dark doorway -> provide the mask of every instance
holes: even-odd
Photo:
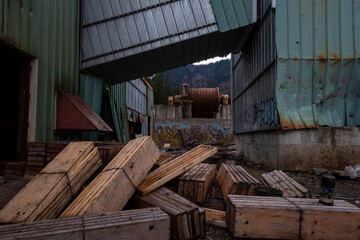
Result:
[[[31,58],[21,53],[15,49],[0,42],[0,61],[1,83],[0,106],[1,113],[0,124],[0,131],[2,135],[0,139],[0,161],[6,162],[19,161],[25,161],[25,157],[28,137],[28,126],[29,106],[30,96],[29,92],[30,84],[30,62]]]

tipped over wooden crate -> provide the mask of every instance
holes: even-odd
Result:
[[[225,202],[227,202],[227,195],[253,195],[256,186],[261,184],[260,182],[252,176],[244,169],[240,166],[236,165],[230,165],[222,164],[219,171],[217,181],[220,187]]]
[[[49,239],[64,240],[91,240],[100,239],[104,240],[123,239],[129,240],[146,239],[168,240],[170,236],[170,220],[168,215],[158,208],[146,208],[148,209],[132,210],[97,215],[40,221],[18,224],[4,225],[0,227],[0,239],[7,240],[17,239],[30,240],[45,240]]]
[[[135,191],[135,189],[145,177],[153,165],[160,155],[158,148],[150,137],[142,137],[130,141],[114,158],[102,171],[79,195],[65,210],[60,216],[61,217],[79,216],[93,214],[98,214],[108,212],[120,211],[125,205]]]
[[[197,164],[205,160],[213,155],[217,152],[217,149],[218,148],[204,145],[200,145],[193,149],[165,164],[160,167],[149,173],[141,184],[137,189],[142,195],[145,195],[164,185],[164,184],[186,172]]]
[[[77,193],[83,185],[101,165],[100,154],[98,150],[92,142],[72,142],[62,151],[32,180],[0,211],[0,223],[9,223],[31,221],[54,218],[58,216],[61,212]]]
[[[203,209],[172,191],[164,187],[162,187],[145,196],[135,196],[134,203],[136,207],[140,208],[153,207],[153,206],[158,207],[164,211],[170,216],[171,222],[171,235],[172,239],[182,240],[185,239],[205,239],[205,212]]]
[[[208,193],[214,182],[216,175],[216,164],[210,164],[200,163],[192,168],[180,177],[179,176],[178,189],[178,194],[183,197],[195,203],[200,203],[200,204],[204,202]]]
[[[306,197],[311,198],[311,196],[309,192],[305,187],[298,183],[285,173],[281,171],[276,170],[271,172],[262,174],[262,179],[269,187],[277,189],[282,191],[283,193],[283,197]]]

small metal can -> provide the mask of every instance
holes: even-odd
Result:
[[[322,204],[330,206],[334,205],[334,195],[333,191],[335,187],[335,178],[334,176],[329,174],[324,174],[326,175],[322,175],[321,180],[321,191],[319,201]]]

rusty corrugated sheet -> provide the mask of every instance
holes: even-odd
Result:
[[[61,90],[74,94],[78,94],[79,74],[79,26],[80,4],[80,0],[58,0],[54,1],[44,0],[33,0],[29,1],[15,0],[0,0],[0,40],[5,42],[39,59],[37,99],[37,112],[36,141],[47,141],[54,140],[53,130],[54,120],[54,96],[55,90]]]
[[[319,126],[339,127],[360,125],[360,2],[353,0],[278,0],[276,12],[276,37],[278,57],[277,64],[276,99],[282,129],[313,128]]]

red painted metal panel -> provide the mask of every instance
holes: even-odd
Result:
[[[70,94],[62,91],[57,91],[56,128],[56,130],[82,130],[109,131],[113,131],[101,118],[82,98]]]

